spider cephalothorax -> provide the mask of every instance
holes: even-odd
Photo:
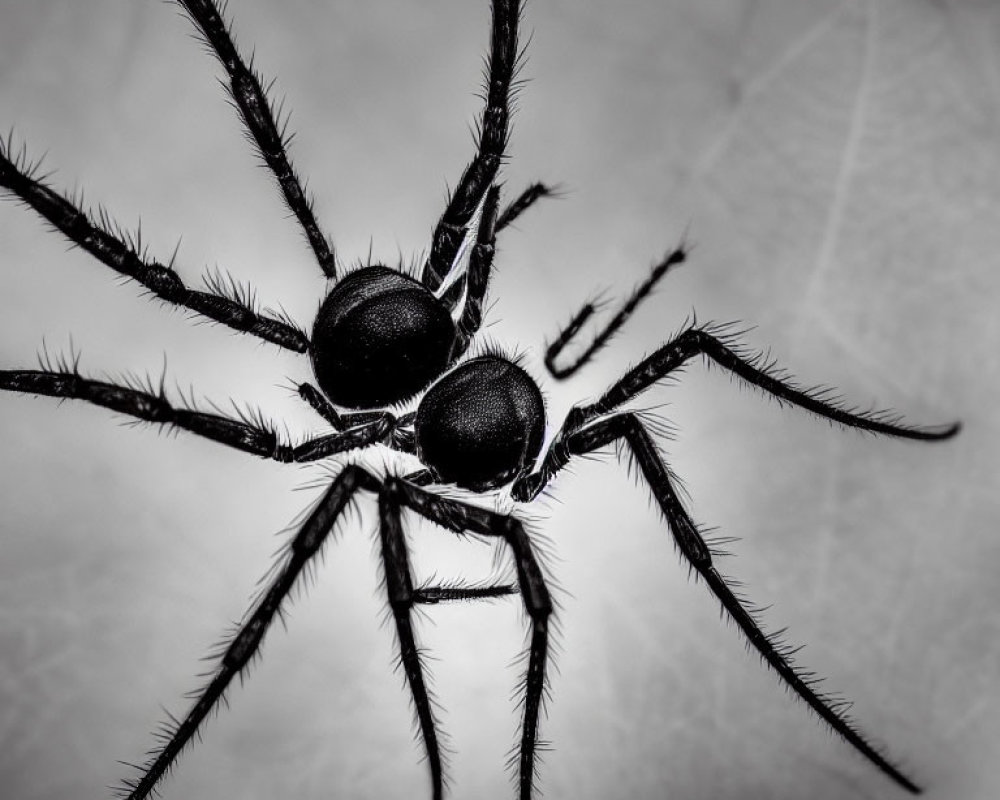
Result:
[[[507,487],[513,500],[530,503],[571,460],[617,445],[632,456],[681,554],[763,660],[836,733],[901,787],[919,789],[863,736],[836,699],[819,691],[814,676],[794,665],[793,650],[765,631],[755,612],[713,564],[718,553],[688,513],[652,429],[626,404],[694,358],[709,360],[760,391],[840,425],[890,436],[929,441],[953,437],[959,425],[924,428],[903,424],[896,415],[847,409],[824,391],[802,389],[777,372],[768,361],[743,349],[725,327],[692,325],[629,369],[592,404],[575,406],[544,449],[545,410],[540,387],[517,360],[496,352],[466,357],[480,329],[498,234],[550,189],[535,183],[500,211],[499,169],[506,154],[511,89],[519,55],[518,32],[522,0],[494,0],[484,108],[478,129],[477,152],[465,168],[434,231],[427,260],[418,278],[370,263],[343,277],[287,154],[288,140],[259,78],[239,54],[215,0],[179,0],[226,72],[231,96],[262,159],[272,173],[332,287],[317,313],[310,337],[290,320],[260,313],[238,293],[226,292],[220,281],[209,281],[208,291],[188,288],[173,267],[151,259],[103,213],[93,216],[49,187],[22,150],[0,139],[0,186],[40,215],[75,244],[165,302],[311,358],[317,384],[301,383],[296,392],[330,425],[330,432],[292,445],[254,416],[236,419],[171,403],[161,386],[101,382],[81,375],[74,364],[43,364],[40,370],[0,370],[0,389],[88,401],[137,419],[186,431],[254,455],[285,463],[316,461],[361,448],[381,446],[418,459],[420,468],[402,476],[380,476],[356,464],[339,469],[282,554],[234,634],[220,649],[211,676],[187,713],[164,724],[149,758],[121,790],[132,800],[148,797],[257,653],[264,637],[302,576],[357,493],[374,495],[378,501],[380,554],[402,667],[413,700],[435,800],[443,796],[444,782],[438,726],[412,621],[416,604],[518,595],[531,621],[515,764],[520,800],[533,795],[553,605],[531,540],[516,515],[499,513],[434,491],[432,486],[449,484],[479,493]],[[512,557],[517,583],[414,585],[402,523],[403,510],[420,515],[448,531],[502,540]],[[670,269],[687,258],[684,246],[670,251],[573,362],[557,366],[559,355],[595,311],[587,303],[550,345],[543,361],[554,378],[567,378],[589,361]],[[416,399],[416,410],[398,415],[389,410]]]

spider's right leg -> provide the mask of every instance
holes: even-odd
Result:
[[[224,288],[217,280],[209,283],[210,292],[187,288],[172,267],[147,258],[139,236],[122,238],[119,227],[103,212],[95,219],[37,178],[38,164],[31,164],[24,152],[12,153],[12,140],[0,139],[0,187],[14,195],[34,210],[75,244],[120,274],[140,283],[161,300],[188,309],[240,332],[246,332],[290,350],[303,353],[308,351],[310,342],[303,331],[287,322],[258,313],[247,303],[223,293]]]
[[[171,720],[161,748],[153,752],[146,763],[137,767],[141,773],[140,777],[123,781],[121,795],[129,800],[140,800],[149,796],[188,742],[199,733],[204,720],[223,698],[233,678],[244,673],[258,651],[263,638],[276,616],[281,617],[283,602],[293,588],[303,569],[318,552],[335,526],[340,515],[358,490],[378,492],[381,487],[379,481],[359,466],[347,466],[334,481],[303,524],[277,567],[275,576],[253,604],[235,635],[222,652],[216,670],[209,683],[198,696],[194,706],[182,720]]]
[[[272,106],[259,74],[253,69],[252,58],[249,67],[244,61],[234,43],[227,24],[214,0],[177,0],[184,8],[228,74],[230,93],[243,121],[257,146],[261,158],[275,176],[287,205],[298,220],[324,274],[331,279],[336,277],[335,257],[331,245],[320,229],[313,212],[312,203],[288,158],[287,149],[290,136]]]
[[[486,105],[479,125],[477,154],[465,169],[433,234],[430,255],[423,269],[421,280],[432,292],[438,289],[451,269],[467,231],[467,227],[489,187],[493,184],[501,164],[509,135],[509,94],[518,57],[518,26],[522,0],[492,0],[491,44],[486,87]]]
[[[547,348],[544,362],[548,370],[555,378],[562,380],[570,377],[595,356],[596,354],[625,323],[638,306],[672,267],[684,262],[687,256],[687,248],[681,245],[669,253],[651,269],[649,276],[635,289],[612,319],[596,334],[590,344],[570,363],[561,367],[555,363],[565,347],[579,332],[582,327],[596,310],[593,302],[587,302]]]
[[[747,383],[774,397],[779,403],[797,406],[837,424],[878,434],[917,440],[931,441],[949,439],[960,430],[960,423],[927,427],[909,425],[899,422],[897,415],[882,411],[858,411],[847,408],[831,396],[831,390],[822,388],[804,389],[787,379],[762,356],[749,354],[730,336],[702,327],[691,327],[645,358],[615,383],[593,404],[572,409],[564,425],[565,432],[615,410],[694,357],[702,355]]]
[[[636,414],[622,413],[595,422],[563,438],[550,448],[539,471],[515,482],[513,493],[516,499],[525,500],[535,497],[550,479],[575,456],[586,456],[616,441],[622,441],[631,451],[667,522],[675,542],[683,557],[704,581],[752,646],[793,692],[798,696],[841,737],[887,776],[910,792],[919,793],[920,789],[869,742],[845,711],[851,705],[819,691],[815,675],[794,664],[795,649],[781,644],[779,635],[766,633],[758,619],[758,613],[733,588],[734,582],[722,575],[713,564],[713,551],[684,507],[675,488],[676,479],[659,453],[654,440]]]

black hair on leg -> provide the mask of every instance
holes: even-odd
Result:
[[[269,86],[254,69],[252,61],[247,65],[234,44],[228,25],[214,0],[178,0],[199,30],[205,42],[226,70],[230,94],[250,135],[255,143],[260,157],[274,175],[287,205],[299,222],[322,270],[328,278],[336,278],[335,255],[329,241],[322,233],[316,220],[310,199],[303,188],[303,183],[291,165],[287,153],[290,136],[286,129],[286,121],[279,119],[268,97]]]

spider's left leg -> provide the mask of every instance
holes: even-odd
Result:
[[[838,734],[890,778],[909,791],[917,794],[921,790],[868,741],[845,712],[846,704],[816,690],[817,679],[792,663],[795,649],[780,644],[763,630],[753,609],[735,592],[713,564],[711,549],[683,506],[674,487],[675,480],[659,453],[653,439],[637,416],[631,413],[623,413],[596,422],[573,433],[551,448],[542,471],[521,481],[521,491],[530,484],[533,498],[552,476],[573,457],[589,454],[617,440],[623,440],[631,450],[669,526],[675,542],[685,559],[705,582],[750,643],[788,686],[797,695]]]
[[[298,220],[324,274],[331,279],[336,277],[336,264],[332,247],[321,231],[314,215],[312,204],[288,158],[287,149],[291,137],[273,109],[260,75],[254,70],[252,60],[248,67],[236,48],[227,24],[214,0],[177,0],[185,9],[228,75],[231,97],[264,162],[275,176],[287,205]]]
[[[122,785],[122,795],[129,800],[141,800],[148,797],[191,739],[198,734],[205,719],[223,698],[234,677],[243,675],[258,651],[265,634],[276,617],[281,618],[283,603],[295,585],[303,569],[318,552],[335,526],[340,515],[358,490],[379,492],[379,481],[360,467],[348,466],[337,477],[304,522],[281,561],[276,566],[273,578],[259,596],[237,631],[220,654],[217,666],[207,686],[198,694],[194,706],[182,720],[172,720],[160,737],[162,744],[144,765],[136,765],[142,775],[136,779],[126,779]]]
[[[380,413],[364,422],[336,433],[312,438],[295,446],[283,442],[278,432],[253,413],[243,415],[239,420],[190,408],[175,407],[166,399],[163,386],[138,388],[88,379],[79,374],[73,364],[73,369],[56,370],[0,370],[0,390],[64,398],[80,399],[147,422],[180,429],[245,452],[284,463],[314,461],[338,453],[375,444],[396,432],[390,413]]]
[[[523,720],[518,759],[519,800],[530,800],[534,782],[538,744],[538,726],[545,685],[545,675],[549,643],[548,621],[553,609],[552,602],[529,538],[522,524],[515,517],[500,514],[449,498],[444,498],[399,478],[386,478],[385,494],[389,503],[407,507],[436,524],[459,533],[470,532],[485,536],[502,538],[511,549],[516,567],[521,597],[531,621],[531,630],[523,707]]]
[[[803,389],[786,378],[762,357],[746,353],[729,337],[718,335],[705,328],[689,328],[645,358],[614,384],[593,404],[572,409],[562,430],[569,431],[616,409],[697,355],[703,355],[749,384],[775,397],[779,403],[798,406],[832,422],[874,433],[908,439],[932,441],[950,438],[960,430],[960,423],[927,427],[909,425],[899,422],[898,416],[884,411],[854,411],[839,403],[828,388]]]
[[[494,181],[500,167],[509,136],[509,94],[518,57],[518,26],[522,0],[492,0],[492,16],[491,39],[486,90],[486,105],[478,127],[477,154],[465,169],[434,231],[430,254],[422,272],[421,282],[433,292],[439,288],[452,267],[477,207]]]
[[[208,292],[187,287],[173,268],[173,258],[166,265],[150,258],[142,243],[141,230],[133,235],[124,233],[103,209],[95,216],[82,209],[78,200],[60,195],[38,175],[40,162],[30,162],[24,148],[14,152],[12,137],[0,138],[0,189],[10,193],[31,208],[69,240],[116,272],[139,283],[164,302],[187,309],[238,331],[247,333],[299,353],[307,353],[310,345],[307,335],[294,324],[257,311],[242,289],[219,278],[207,277]]]

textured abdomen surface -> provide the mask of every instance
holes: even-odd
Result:
[[[476,358],[464,363],[446,375],[429,390],[420,403],[415,422],[415,429],[418,457],[444,481],[477,491],[498,487],[508,482],[535,459],[543,442],[545,422],[543,398],[537,384],[521,367],[501,357],[492,355]]]
[[[383,266],[371,266],[353,272],[333,289],[320,308],[313,329],[311,354],[315,376],[323,392],[336,404],[355,409],[382,407],[405,401],[420,391],[445,370],[456,331],[447,308],[415,279]]]

